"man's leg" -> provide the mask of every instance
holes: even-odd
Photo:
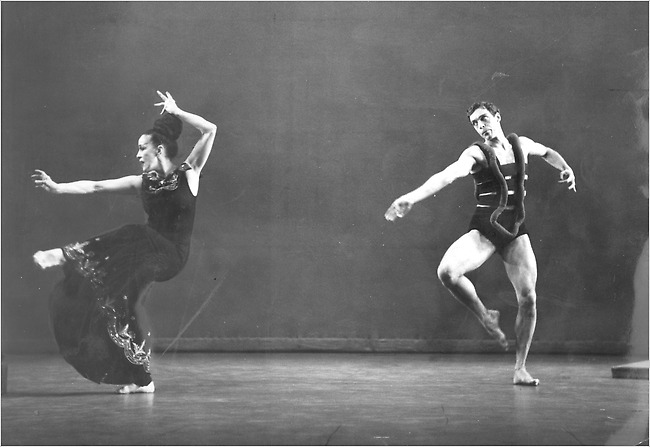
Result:
[[[526,361],[532,340],[537,320],[536,301],[536,293],[535,289],[537,277],[537,268],[535,256],[528,235],[524,235],[517,238],[504,249],[503,256],[506,272],[515,290],[518,303],[518,312],[515,325],[516,341],[516,362],[513,383],[517,385],[531,385],[535,386],[539,384],[539,380],[532,377],[526,370]]]
[[[473,284],[465,275],[481,266],[495,251],[494,245],[476,230],[471,230],[451,245],[445,254],[438,268],[438,276],[442,283],[453,295],[457,299],[476,315],[490,335],[496,339],[505,350],[508,346],[506,337],[499,327],[499,312],[495,310],[488,310],[478,296]]]

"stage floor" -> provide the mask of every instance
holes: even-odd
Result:
[[[171,353],[154,355],[155,395],[114,395],[115,386],[97,385],[82,378],[57,355],[8,356],[8,392],[2,396],[1,445],[638,445],[648,445],[648,380],[613,379],[611,367],[639,359],[595,356],[530,356],[528,370],[542,381],[538,388],[512,386],[511,381],[514,355],[393,354],[217,353],[211,354]]]

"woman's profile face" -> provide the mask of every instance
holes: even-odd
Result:
[[[150,135],[142,135],[138,141],[138,150],[136,157],[141,164],[143,172],[148,172],[159,167],[160,164],[158,159],[158,155],[161,149],[153,144]]]

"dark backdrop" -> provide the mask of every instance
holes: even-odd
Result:
[[[494,346],[474,319],[439,283],[434,272],[446,248],[465,231],[474,205],[472,180],[461,180],[416,207],[405,220],[390,224],[382,216],[394,198],[416,187],[456,158],[477,136],[466,120],[465,109],[474,100],[493,100],[502,110],[504,131],[527,136],[560,151],[576,171],[577,194],[558,184],[558,172],[539,159],[531,161],[526,220],[539,265],[539,321],[533,350],[624,353],[637,337],[647,344],[647,268],[638,267],[640,256],[647,266],[648,207],[648,2],[601,2],[453,2],[286,3],[172,2],[2,2],[2,345],[5,352],[55,349],[48,325],[47,296],[61,271],[39,271],[31,262],[32,252],[84,239],[124,224],[145,220],[138,199],[121,196],[53,196],[33,188],[29,175],[34,168],[44,169],[57,181],[110,178],[139,172],[135,157],[137,139],[157,116],[155,89],[170,90],[181,107],[204,116],[220,126],[213,153],[203,173],[190,262],[178,278],[152,287],[145,303],[158,349],[470,350]],[[500,309],[505,333],[514,338],[515,298],[498,257],[471,276],[488,306]],[[181,139],[182,156],[189,152],[197,134],[187,127]]]

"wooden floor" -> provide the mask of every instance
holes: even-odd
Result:
[[[531,356],[528,369],[542,381],[539,388],[511,386],[512,355],[358,354],[170,354],[154,357],[155,395],[115,395],[114,386],[97,385],[82,378],[58,356],[8,356],[7,393],[2,396],[1,431],[3,445],[638,445],[648,445],[648,380],[612,379],[611,367],[635,360],[618,357],[578,356]]]

